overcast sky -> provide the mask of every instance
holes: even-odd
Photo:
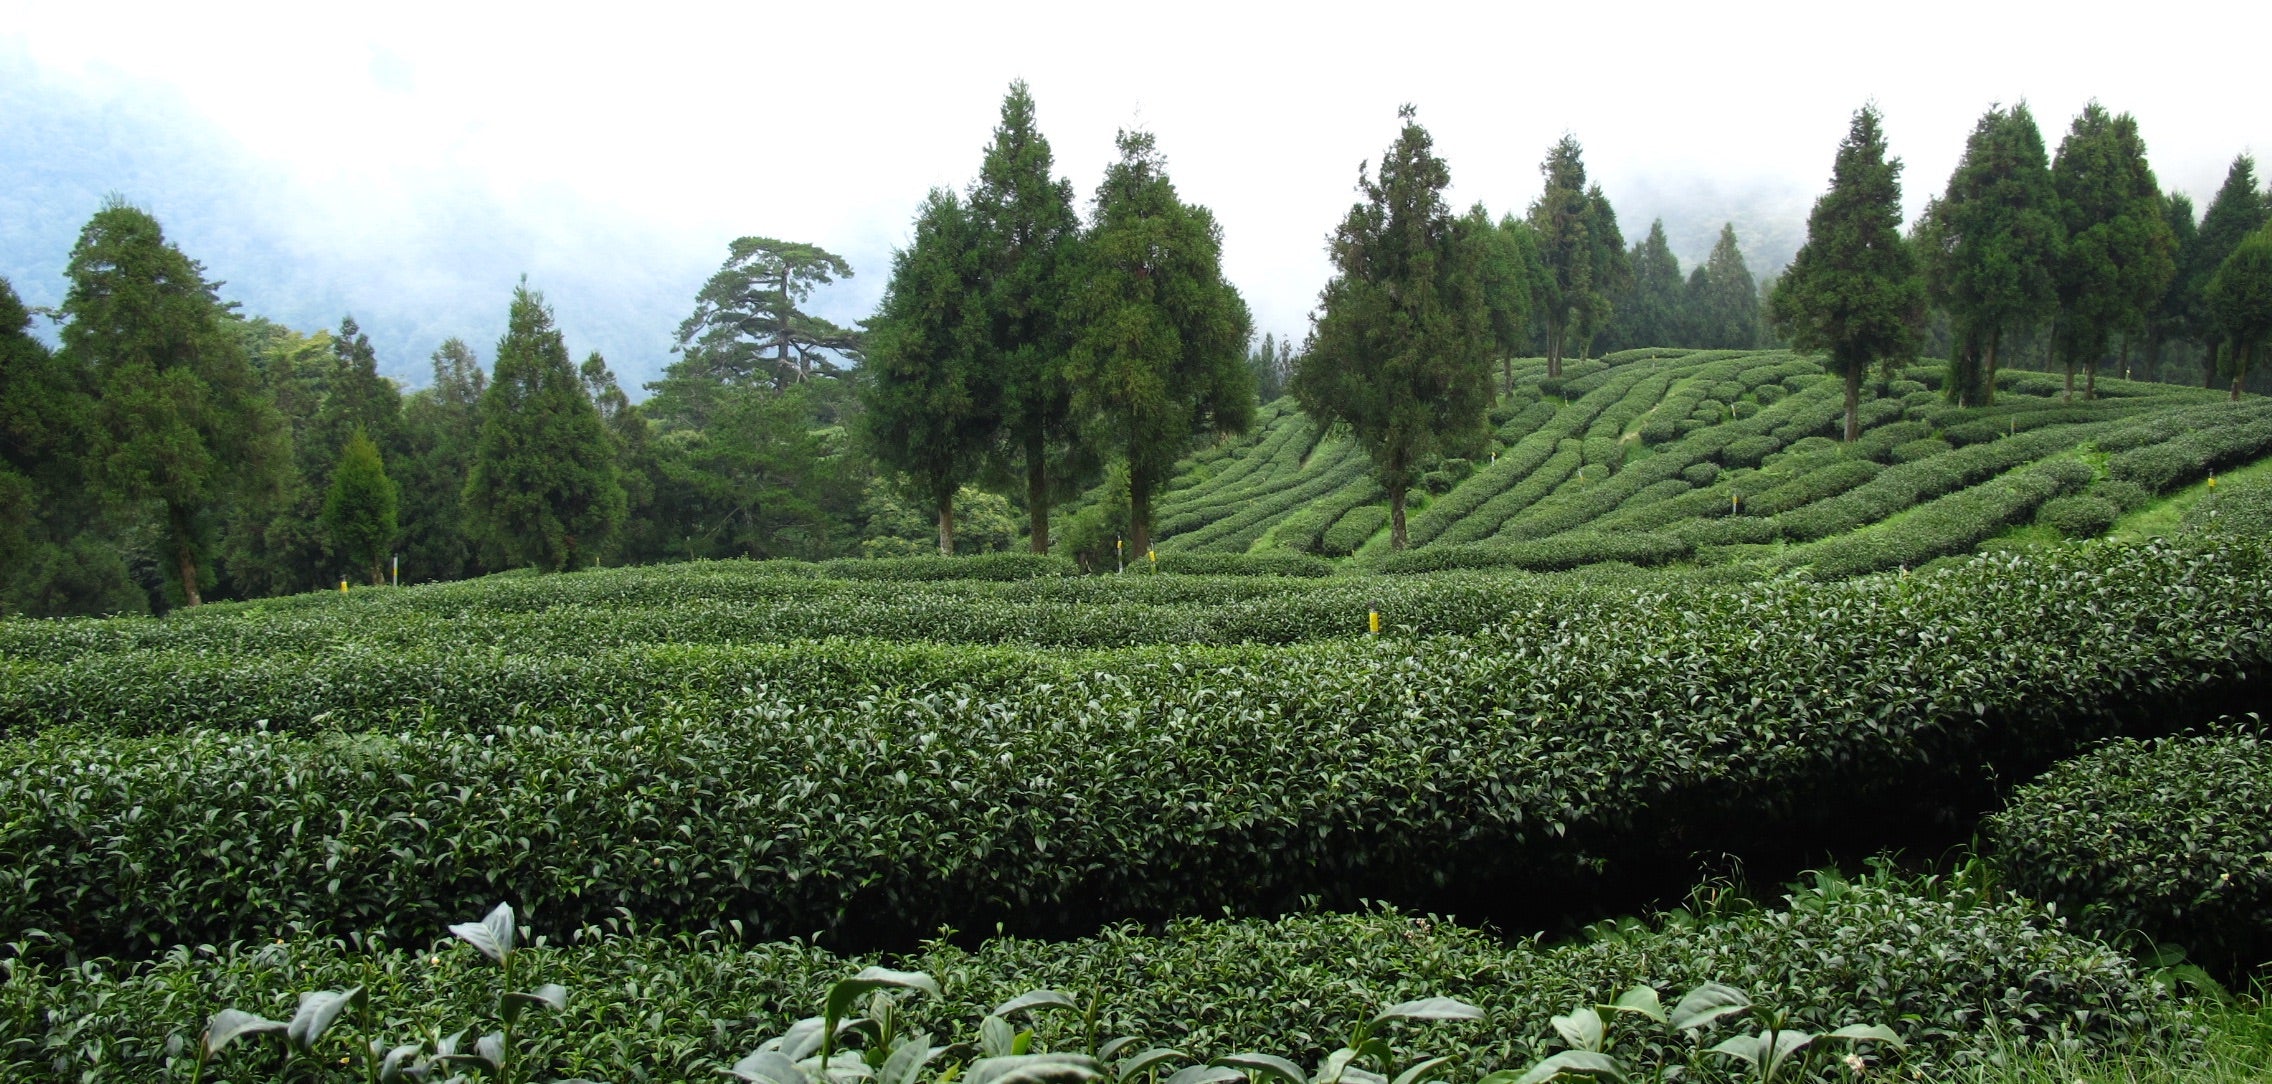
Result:
[[[2272,91],[2262,59],[2272,4],[2063,4],[2026,12],[1991,3],[1850,5],[1270,5],[1152,2],[1136,5],[609,5],[604,19],[573,5],[393,4],[345,15],[335,5],[77,4],[0,0],[0,271],[31,304],[56,304],[71,240],[108,191],[149,209],[245,310],[311,331],[352,312],[374,336],[386,371],[422,385],[433,346],[456,334],[489,359],[518,276],[546,293],[575,352],[600,348],[631,385],[666,366],[674,329],[736,235],[815,242],[848,258],[857,277],[815,295],[813,309],[847,324],[870,314],[925,190],[970,183],[1010,80],[1028,80],[1059,167],[1087,204],[1122,126],[1153,130],[1183,197],[1213,208],[1224,229],[1227,270],[1266,331],[1300,336],[1327,272],[1323,239],[1351,202],[1357,166],[1393,139],[1399,103],[1414,103],[1454,176],[1453,203],[1520,212],[1539,192],[1538,162],[1556,137],[1573,132],[1632,240],[1662,215],[1685,267],[1706,252],[1722,220],[1735,219],[1757,273],[1788,259],[1855,107],[1880,105],[1912,215],[1944,182],[1976,117],[1994,102],[2029,101],[2052,147],[2087,99],[2137,115],[2162,184],[2206,204],[2236,152],[2272,149]]]

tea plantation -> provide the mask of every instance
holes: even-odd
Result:
[[[1812,361],[1783,354],[1645,351],[1517,374],[1498,411],[1494,456],[1435,464],[1405,552],[1386,550],[1383,503],[1362,454],[1279,403],[1250,437],[1194,454],[1158,503],[1158,552],[1116,577],[1055,557],[700,563],[313,595],[135,619],[0,621],[0,1076],[11,1080],[669,1080],[1412,1084],[1669,1074],[1688,1080],[2021,1079],[2075,1079],[2100,1059],[2216,1060],[2239,1011],[2210,1008],[2134,951],[2172,942],[2228,986],[2260,979],[2272,898],[2262,711],[2272,659],[2272,538],[2261,529],[2272,406],[2107,379],[2099,401],[2067,403],[2044,376],[2006,372],[1995,407],[1952,409],[1918,369],[1865,404],[1862,440],[1835,444],[1839,392]],[[1798,866],[1974,837],[1979,856],[1933,874],[1928,853],[1848,879]],[[1066,511],[1094,527],[1105,493]]]

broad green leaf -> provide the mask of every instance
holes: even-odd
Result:
[[[1449,997],[1431,997],[1392,1005],[1375,1014],[1371,1021],[1376,1024],[1392,1020],[1438,1021],[1453,1020],[1483,1020],[1487,1016],[1481,1008]]]
[[[361,1003],[366,998],[364,987],[359,985],[343,991],[302,992],[298,1009],[288,1027],[288,1040],[294,1046],[304,1051],[310,1050],[348,1008]]]
[[[1602,1077],[1614,1080],[1623,1080],[1625,1076],[1622,1066],[1609,1055],[1593,1051],[1566,1050],[1549,1057],[1519,1075],[1506,1071],[1494,1072],[1477,1084],[1538,1084],[1565,1075]]]
[[[979,1045],[982,1053],[987,1057],[994,1058],[1011,1056],[1015,1053],[1016,1029],[1006,1020],[999,1016],[990,1015],[981,1020]]]
[[[1890,1043],[1897,1047],[1901,1047],[1905,1045],[1899,1035],[1883,1025],[1869,1024],[1856,1024],[1845,1026],[1825,1034],[1820,1038],[1856,1041],[1880,1041]]]
[[[205,1050],[211,1054],[218,1054],[237,1038],[248,1035],[285,1032],[290,1025],[231,1008],[227,1008],[218,1012],[210,1019],[202,1040]]]
[[[1766,1037],[1762,1035],[1737,1035],[1725,1039],[1706,1050],[1706,1052],[1737,1058],[1755,1066],[1761,1063],[1764,1056],[1771,1052],[1766,1049]]]
[[[1246,1081],[1246,1075],[1242,1071],[1219,1065],[1192,1065],[1180,1070],[1168,1077],[1164,1084],[1229,1084]]]
[[[451,933],[472,945],[493,961],[500,962],[513,950],[514,936],[514,912],[508,903],[501,902],[479,922],[453,924],[448,928]]]
[[[1614,1010],[1638,1014],[1661,1023],[1669,1023],[1669,1018],[1661,1003],[1658,992],[1652,987],[1642,985],[1633,987],[1620,994],[1610,1007]]]
[[[933,1051],[928,1036],[916,1035],[903,1040],[894,1047],[876,1075],[876,1084],[914,1084],[917,1076]]]
[[[1173,1062],[1192,1060],[1189,1054],[1173,1048],[1157,1047],[1143,1050],[1120,1061],[1114,1066],[1114,1076],[1126,1080]],[[1107,1044],[1106,1051],[1112,1050],[1111,1044]]]
[[[1601,1050],[1604,1037],[1604,1023],[1596,1010],[1589,1006],[1581,1006],[1570,1014],[1553,1016],[1550,1021],[1552,1025],[1569,1047],[1576,1050],[1593,1051]]]
[[[1049,989],[1035,989],[1013,998],[994,1008],[988,1015],[1006,1017],[1020,1011],[1044,1008],[1059,1008],[1078,1011],[1078,1006],[1072,998],[1058,991]]]
[[[1087,1055],[1067,1053],[1042,1053],[982,1058],[971,1065],[966,1077],[971,1084],[1072,1084],[1101,1079],[1104,1075],[1103,1067]]]
[[[565,1010],[568,992],[562,985],[547,983],[532,991],[506,993],[501,997],[500,1014],[507,1022],[515,1021],[525,1009],[541,1007],[555,1012]]]
[[[421,1048],[414,1044],[396,1046],[386,1052],[379,1066],[379,1078],[382,1084],[395,1084],[404,1079],[406,1069],[411,1065],[421,1052]]]
[[[1389,1084],[1421,1084],[1427,1074],[1442,1066],[1449,1064],[1454,1060],[1451,1056],[1433,1056],[1415,1063],[1396,1075]]]
[[[1115,1057],[1120,1051],[1138,1044],[1141,1040],[1138,1036],[1124,1035],[1105,1041],[1098,1051],[1098,1057],[1102,1060],[1108,1061]]]
[[[838,982],[831,987],[827,996],[824,1016],[830,1020],[841,1019],[858,999],[869,992],[890,987],[916,990],[938,997],[941,989],[935,979],[921,972],[901,971],[872,966],[864,968],[852,977]]]
[[[1723,1018],[1747,1011],[1753,1003],[1742,991],[1715,982],[1705,982],[1687,993],[1676,1005],[1670,1014],[1670,1026],[1683,1031],[1698,1029]]]
[[[776,1051],[759,1050],[744,1057],[724,1072],[741,1080],[761,1084],[810,1084],[802,1070],[798,1068],[792,1059]]]
[[[1276,1080],[1288,1084],[1309,1084],[1308,1075],[1294,1063],[1282,1057],[1258,1052],[1244,1052],[1216,1058],[1212,1064],[1258,1073],[1266,1080]]]
[[[799,1062],[811,1056],[820,1049],[825,1021],[818,1017],[807,1017],[796,1022],[776,1040],[778,1051],[793,1062]]]

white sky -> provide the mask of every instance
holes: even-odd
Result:
[[[1537,162],[1563,131],[1575,133],[1631,240],[1658,214],[1691,218],[1673,237],[1686,263],[1701,255],[1722,216],[1782,222],[1793,243],[1854,109],[1868,99],[1882,107],[1912,212],[1944,183],[1975,118],[1993,102],[2028,99],[2052,147],[2087,98],[2138,116],[2162,184],[2206,202],[2235,152],[2272,150],[2265,63],[2272,4],[1779,5],[1121,4],[512,5],[484,4],[236,7],[0,1],[0,56],[37,76],[44,102],[63,94],[114,116],[200,129],[293,281],[254,281],[175,233],[252,310],[312,329],[348,310],[405,340],[461,333],[487,356],[511,282],[474,281],[463,245],[550,293],[573,345],[601,343],[627,378],[647,379],[667,361],[671,333],[733,236],[757,234],[814,242],[852,259],[858,277],[815,298],[816,310],[845,322],[869,313],[926,188],[969,184],[1011,78],[1031,83],[1042,127],[1085,205],[1124,125],[1154,130],[1184,198],[1211,206],[1225,229],[1227,267],[1265,330],[1300,335],[1327,271],[1322,240],[1352,200],[1356,168],[1393,138],[1398,104],[1412,101],[1454,174],[1454,202],[1519,212],[1538,192]],[[65,252],[8,252],[21,232],[0,236],[0,268],[61,267]],[[388,358],[389,368],[422,382],[424,339],[415,357]],[[125,192],[169,223],[165,193]],[[52,301],[60,286],[17,282],[27,299]],[[56,207],[74,229],[94,207]],[[40,146],[0,146],[0,156],[40,156]],[[442,329],[458,311],[483,314],[464,328]]]

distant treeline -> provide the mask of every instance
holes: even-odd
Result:
[[[2272,323],[2272,203],[2243,154],[2204,213],[2157,186],[2134,120],[2090,105],[2051,156],[2024,104],[1984,115],[1945,191],[1905,234],[1898,227],[1899,160],[1888,157],[1873,111],[1859,113],[1799,257],[1780,278],[1754,279],[1731,224],[1704,263],[1683,273],[1658,221],[1631,246],[1570,136],[1548,151],[1541,196],[1521,215],[1444,207],[1449,172],[1408,108],[1398,144],[1357,178],[1359,199],[1328,239],[1336,270],[1304,341],[1262,336],[1221,268],[1221,230],[1208,209],[1181,200],[1150,134],[1127,131],[1084,216],[1036,126],[1033,98],[1014,83],[971,186],[926,198],[876,315],[847,329],[802,311],[812,291],[853,273],[842,258],[808,243],[741,237],[678,331],[674,361],[636,405],[598,354],[573,362],[542,296],[522,285],[488,366],[460,339],[439,344],[430,385],[408,394],[387,378],[354,319],[310,334],[240,313],[148,213],[114,197],[89,220],[70,256],[66,300],[50,314],[28,310],[0,279],[0,611],[41,615],[151,610],[337,586],[693,558],[871,555],[1146,546],[1151,495],[1195,444],[1246,428],[1258,403],[1292,393],[1312,416],[1355,433],[1402,523],[1403,490],[1442,457],[1473,454],[1507,356],[1571,357],[1648,346],[1816,350],[1849,375],[1927,354],[1950,358],[1952,398],[1985,402],[1999,365],[2064,369],[2086,397],[2102,364],[2139,378],[2247,386]],[[41,316],[61,325],[54,350],[30,333]],[[1104,486],[1074,517],[1053,508]]]

